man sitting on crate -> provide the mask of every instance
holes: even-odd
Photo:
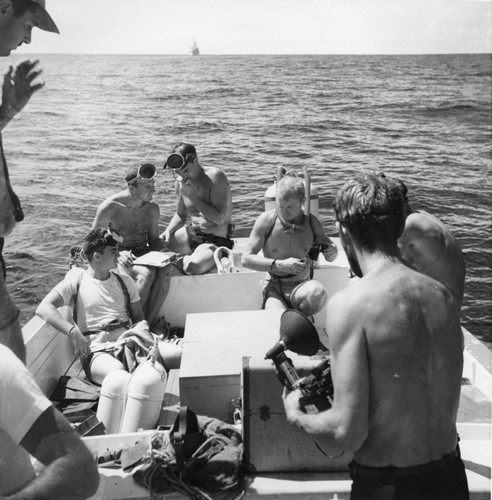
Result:
[[[131,277],[113,272],[118,264],[119,251],[118,246],[122,241],[121,235],[111,228],[105,229],[97,228],[90,231],[83,241],[82,254],[89,264],[86,270],[76,267],[72,268],[61,282],[53,288],[38,306],[36,314],[59,331],[68,335],[73,345],[76,356],[80,358],[87,375],[92,381],[101,384],[107,374],[115,370],[128,368],[116,354],[121,354],[121,339],[131,336],[139,350],[138,354],[143,357],[156,339],[149,331],[148,325],[144,318],[137,286]],[[179,364],[181,348],[169,342],[159,342],[159,349],[164,365],[167,369],[174,368]],[[73,305],[74,324],[63,316],[59,308],[65,305]]]
[[[276,209],[262,213],[255,223],[244,251],[241,265],[255,270],[268,272],[269,276],[263,292],[263,309],[281,309],[294,308],[310,316],[321,310],[327,299],[326,289],[317,281],[312,279],[313,269],[313,262],[317,257],[314,252],[319,253],[321,247],[327,260],[332,262],[337,256],[337,247],[324,232],[320,222],[314,215],[305,216],[302,206],[305,201],[305,188],[302,178],[286,175],[278,182],[276,197]]]

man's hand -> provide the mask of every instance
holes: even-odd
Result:
[[[68,335],[74,348],[75,355],[82,360],[91,354],[90,345],[88,340],[81,332],[79,328],[76,325],[69,330]]]
[[[120,251],[118,259],[118,263],[123,266],[127,267],[131,267],[133,265],[133,261],[137,258],[133,255],[131,251],[125,251],[127,250],[123,251]]]
[[[327,246],[323,251],[323,255],[327,262],[332,262],[337,258],[338,254],[338,249],[336,245],[333,241],[330,240],[327,244]]]
[[[298,416],[301,412],[299,404],[299,400],[302,395],[301,391],[298,389],[291,391],[288,388],[284,387],[282,398],[287,419],[290,423],[294,425],[299,426],[298,421]]]
[[[199,197],[195,189],[195,185],[185,180],[181,182],[180,183],[180,194],[188,199],[193,202],[200,198]]]
[[[44,83],[33,83],[36,78],[41,74],[42,70],[34,70],[39,61],[25,61],[19,64],[15,69],[11,66],[5,75],[2,87],[2,104],[0,110],[0,116],[11,119],[22,110],[34,93],[44,86]]]
[[[170,232],[167,230],[165,230],[160,236],[160,238],[164,241],[165,245],[169,245],[170,240],[171,236]]]
[[[307,259],[300,259],[291,257],[291,258],[279,260],[276,260],[275,265],[273,272],[279,271],[288,274],[300,274],[305,268],[309,263]]]

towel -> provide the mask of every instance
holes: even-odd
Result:
[[[161,337],[150,332],[147,321],[143,320],[121,334],[114,346],[114,357],[120,361],[124,365],[125,369],[131,373],[135,370],[138,365],[146,360],[156,340],[162,340]]]

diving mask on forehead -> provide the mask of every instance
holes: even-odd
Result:
[[[123,243],[123,238],[121,234],[117,231],[113,229],[109,226],[106,230],[101,241],[101,243],[107,246],[116,246],[119,244]]]
[[[164,165],[164,169],[168,167],[173,170],[177,170],[185,168],[189,163],[193,161],[195,157],[194,153],[189,153],[185,157],[179,153],[171,153],[168,157]]]
[[[129,181],[128,180],[128,184],[135,184],[139,180],[147,181],[151,180],[155,177],[156,171],[156,167],[152,164],[148,163],[144,163],[138,167],[137,174],[134,178]]]

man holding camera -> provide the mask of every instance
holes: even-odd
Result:
[[[301,429],[316,436],[325,450],[352,450],[355,455],[349,467],[353,481],[351,500],[371,499],[460,500],[469,499],[465,470],[459,454],[456,420],[460,394],[463,359],[463,339],[458,315],[452,295],[444,285],[412,269],[401,261],[397,243],[405,224],[404,200],[401,192],[392,189],[393,182],[376,174],[367,174],[346,183],[338,193],[335,206],[341,241],[353,272],[361,278],[332,297],[327,305],[327,332],[330,342],[332,372],[335,394],[332,408],[315,414],[305,414],[299,408],[299,390],[284,394],[284,404],[288,420]]]

